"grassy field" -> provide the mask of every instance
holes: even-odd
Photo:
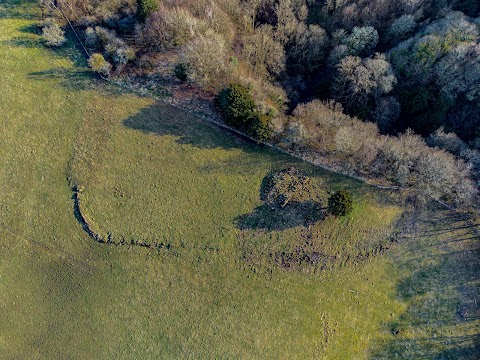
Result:
[[[317,169],[220,131],[168,106],[130,94],[123,94],[98,83],[87,73],[80,53],[70,46],[55,52],[43,47],[32,26],[38,12],[30,3],[10,0],[0,4],[0,106],[3,131],[0,152],[0,359],[38,359],[258,358],[381,359],[475,358],[478,348],[479,313],[475,302],[479,299],[477,237],[470,223],[441,211],[418,216],[418,230],[385,254],[356,262],[357,256],[377,245],[392,231],[401,209],[359,182]],[[323,187],[351,189],[357,202],[352,216],[344,219],[328,219],[308,228],[289,218],[280,225],[277,217],[264,219],[259,194],[260,181],[270,170],[293,162]],[[341,259],[339,266],[324,271],[308,266],[287,270],[268,260],[268,253],[293,251],[303,237],[309,238],[328,255]],[[86,212],[100,231],[118,239],[171,243],[171,250],[154,250],[136,246],[99,244],[88,237],[74,215],[73,185],[82,185]]]
[[[86,212],[104,238],[110,236],[114,241],[169,244],[177,253],[188,254],[197,248],[199,256],[205,255],[205,250],[235,259],[238,248],[258,253],[261,247],[277,251],[289,251],[307,232],[326,255],[351,254],[353,250],[374,247],[392,231],[392,225],[401,212],[397,206],[377,203],[374,195],[359,183],[312,167],[262,147],[247,143],[239,138],[212,127],[187,114],[182,113],[168,105],[150,104],[151,100],[123,96],[119,98],[100,99],[103,103],[108,102],[111,106],[102,110],[101,104],[95,103],[97,110],[94,117],[87,116],[75,148],[82,160],[74,162],[72,169],[74,182],[83,188],[82,197]],[[283,219],[266,211],[259,198],[260,183],[271,169],[279,168],[292,162],[313,178],[320,192],[320,201],[326,206],[326,189],[349,188],[356,194],[355,211],[347,218],[329,218],[309,228],[305,227],[301,217],[286,213]]]

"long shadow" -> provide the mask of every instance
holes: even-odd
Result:
[[[226,149],[241,149],[250,156],[241,158],[231,157],[225,160],[203,165],[206,172],[221,170],[239,174],[251,170],[252,164],[258,164],[258,168],[264,168],[266,164],[272,168],[282,167],[287,163],[293,163],[300,168],[309,176],[325,179],[333,189],[341,188],[354,192],[360,197],[371,193],[371,189],[359,181],[311,165],[290,156],[251,141],[225,129],[220,129],[187,113],[166,105],[157,105],[144,109],[138,114],[125,120],[124,125],[130,128],[162,136],[167,135],[176,136],[179,144],[191,145],[203,149],[221,148]],[[56,49],[50,49],[60,57],[67,58],[74,63],[75,67],[71,69],[61,68],[55,68],[45,71],[29,73],[30,79],[43,80],[50,78],[58,79],[61,85],[71,91],[86,90],[95,90],[112,95],[121,95],[129,91],[112,84],[101,81],[87,69],[85,56],[81,51],[77,38],[68,30],[66,34],[68,40],[66,45]],[[13,45],[20,47],[35,47],[44,48],[43,42],[39,37],[23,36],[9,41]],[[34,25],[23,26],[20,31],[27,34],[38,34],[40,30]],[[381,197],[380,200],[385,201],[388,197]],[[10,3],[19,3],[14,0]]]
[[[146,134],[155,134],[161,136],[173,136],[177,137],[176,142],[183,145],[191,145],[198,148],[205,149],[214,149],[218,148],[229,149],[241,149],[249,153],[257,153],[268,154],[269,151],[263,146],[251,142],[239,136],[232,133],[228,133],[213,125],[199,119],[193,115],[166,104],[159,103],[143,109],[137,114],[124,120],[124,125],[129,128],[141,131]]]
[[[38,19],[39,15],[39,11],[31,11],[35,8],[37,1],[33,0],[3,0],[0,4],[0,19],[30,19],[28,20]]]
[[[92,90],[104,95],[120,96],[124,95],[128,92],[111,83],[107,83],[98,77],[85,67],[71,67],[73,68],[58,67],[36,72],[32,72],[27,75],[30,80],[44,81],[49,79],[53,79],[57,80],[59,85],[72,92],[79,91]]]
[[[87,69],[69,68],[51,68],[53,69],[29,73],[28,78],[32,80],[44,81],[50,79],[58,80],[59,84],[69,91],[96,90],[103,90],[101,81],[91,77],[91,73]]]
[[[360,181],[322,169],[307,163],[284,153],[276,151],[227,130],[221,129],[186,112],[165,104],[158,103],[152,106],[142,109],[139,113],[124,120],[124,125],[129,128],[141,131],[146,134],[155,134],[161,136],[172,136],[176,137],[175,141],[179,144],[192,146],[203,149],[213,149],[220,148],[228,150],[239,149],[250,156],[230,156],[211,163],[202,164],[202,170],[208,173],[220,171],[238,174],[244,174],[252,169],[252,165],[258,164],[258,168],[270,168],[271,170],[284,168],[286,164],[293,164],[306,175],[313,178],[323,179],[332,190],[343,189],[353,192],[358,198],[378,192],[367,186]],[[382,196],[381,202],[393,203],[387,196]]]
[[[303,203],[293,203],[283,209],[270,208],[268,205],[257,206],[251,213],[238,216],[234,221],[235,225],[242,230],[265,230],[269,231],[278,230],[284,230],[300,226],[307,226],[320,220],[325,217],[320,204],[316,202],[310,201]]]
[[[129,92],[113,84],[107,83],[89,70],[86,55],[82,51],[81,45],[76,37],[68,27],[65,34],[67,40],[65,44],[56,48],[50,48],[46,46],[44,41],[41,36],[41,30],[36,23],[19,27],[19,31],[25,35],[15,37],[11,39],[2,41],[2,44],[22,48],[35,48],[44,49],[51,52],[60,59],[67,59],[74,65],[71,67],[53,67],[48,70],[37,72],[33,72],[28,75],[30,79],[43,81],[50,78],[59,80],[60,84],[68,90],[72,91],[87,90],[96,90],[106,94],[117,95],[121,95]],[[7,4],[8,8],[16,9],[22,6],[14,5],[11,6]],[[31,11],[31,4],[25,7],[26,12]],[[3,10],[4,5],[0,5],[0,14]],[[24,17],[19,15],[23,19]]]
[[[189,145],[202,149],[215,149],[219,148],[227,150],[241,149],[243,153],[236,156],[230,156],[200,165],[202,172],[208,173],[221,172],[231,174],[245,175],[257,170],[264,172],[266,168],[272,171],[283,169],[288,165],[294,165],[305,175],[310,177],[319,183],[319,187],[335,190],[342,189],[351,191],[358,200],[366,196],[375,197],[379,202],[391,204],[395,201],[385,196],[386,192],[378,192],[359,181],[317,167],[286,154],[256,143],[208,123],[168,105],[158,104],[142,109],[139,113],[123,121],[124,125],[129,128],[141,131],[146,134],[153,134],[161,136],[174,136],[176,144]],[[263,230],[284,230],[314,223],[324,217],[321,201],[301,204],[292,204],[285,209],[275,210],[263,205],[255,208],[249,213],[238,216],[232,221],[238,229]]]
[[[478,360],[480,353],[480,335],[472,335],[470,336],[466,336],[461,338],[455,349],[450,349],[442,351],[441,353],[437,355],[437,359],[465,359]]]
[[[67,59],[74,65],[71,67],[52,67],[51,69],[37,72],[33,72],[28,74],[29,79],[43,81],[47,79],[54,79],[59,80],[59,83],[68,90],[72,91],[85,90],[92,90],[92,89],[111,94],[119,95],[126,92],[116,87],[102,81],[88,69],[85,55],[80,52],[78,41],[74,35],[68,31],[66,33],[67,41],[65,45],[57,48],[49,48],[45,46],[45,42],[39,35],[41,32],[35,23],[19,28],[24,35],[15,37],[11,39],[2,41],[1,43],[10,46],[22,48],[33,48],[44,49],[53,53],[60,59]],[[2,8],[0,6],[0,13]]]
[[[37,22],[34,23],[20,27],[18,30],[23,33],[30,34],[40,35],[43,32]]]
[[[84,66],[75,66],[71,67],[62,67],[52,68],[47,70],[29,73],[27,76],[32,80],[44,81],[50,79],[56,79],[60,85],[69,91],[75,91],[94,90],[105,95],[121,96],[129,92],[120,88],[114,84],[108,83],[99,78]],[[69,57],[75,62],[82,64],[84,60],[81,58],[75,58]],[[68,52],[69,48],[63,51]],[[58,53],[59,53],[59,50],[54,50]]]
[[[384,350],[386,350],[383,355],[376,355],[373,359],[389,359],[434,360],[478,360],[480,352],[480,338],[476,335],[466,335],[455,337],[441,337],[421,339],[411,340],[399,340],[394,344],[388,344]],[[445,349],[445,343],[450,344],[451,348]]]
[[[322,189],[318,189],[313,185],[313,193],[302,201],[291,201],[285,208],[272,207],[267,204],[267,195],[271,189],[273,178],[276,173],[293,165],[285,164],[280,168],[271,170],[262,180],[259,190],[259,198],[265,203],[255,208],[252,212],[238,216],[234,219],[234,223],[239,230],[265,230],[269,231],[276,230],[284,230],[300,226],[307,226],[322,219],[325,217],[321,202],[326,200],[320,198],[323,191],[325,196],[327,192]]]
[[[406,278],[398,283],[396,290],[396,299],[408,303],[408,308],[393,322],[385,325],[392,336],[389,341],[378,344],[372,354],[373,359],[399,358],[404,359],[480,359],[480,308],[478,302],[480,298],[480,238],[472,232],[477,224],[461,223],[459,217],[450,215],[445,211],[437,211],[434,216],[429,216],[428,220],[420,220],[424,229],[406,245],[410,247],[410,258],[404,259],[397,263],[397,271],[410,274]],[[431,240],[431,226],[436,227],[453,229],[450,233],[438,233],[439,239]],[[442,236],[450,238],[455,237],[463,238],[463,242],[459,241],[446,241]],[[447,215],[442,222],[442,213]],[[428,237],[428,244],[424,244],[426,237]],[[472,334],[472,329],[477,329]]]
[[[17,47],[26,48],[37,48],[42,47],[43,43],[41,39],[37,37],[35,38],[31,36],[19,36],[21,37],[16,37],[12,39],[3,41],[0,44],[1,45],[13,46]]]

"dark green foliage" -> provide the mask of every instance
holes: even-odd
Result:
[[[236,127],[243,128],[245,124],[250,123],[253,118],[255,117],[256,113],[255,101],[252,95],[251,88],[242,84],[232,84],[227,88],[221,90],[217,98],[218,103],[225,116],[225,119],[228,124]]]
[[[250,87],[242,84],[236,83],[220,91],[216,100],[224,115],[226,123],[244,131],[253,136],[261,140],[269,139],[271,136],[270,122],[272,117],[271,113],[265,114],[261,114],[256,107],[255,101]]]
[[[138,21],[143,23],[150,15],[158,9],[158,7],[157,0],[137,0],[137,17]]]
[[[433,85],[426,87],[422,86],[413,88],[405,88],[398,91],[398,95],[404,114],[400,119],[403,126],[398,127],[401,129],[411,128],[417,133],[426,136],[442,126],[445,126],[447,113],[454,103],[446,97],[441,94],[440,90],[436,89]]]
[[[188,64],[182,63],[180,63],[176,65],[174,69],[174,73],[177,78],[183,82],[184,82],[187,80],[188,76]]]
[[[467,15],[474,17],[479,15],[480,9],[480,1],[478,0],[462,0],[454,3],[454,6],[453,4],[455,10],[461,11]]]
[[[134,33],[136,21],[135,22],[135,17],[134,15],[130,15],[123,18],[119,19],[115,25],[116,28],[118,33],[122,35],[129,35]]]
[[[410,89],[402,89],[399,97],[401,101],[403,110],[411,114],[414,113],[424,111],[429,108],[429,102],[432,100],[433,96],[430,90],[425,87],[420,86]]]
[[[268,140],[271,136],[272,132],[270,128],[271,116],[270,114],[257,114],[252,120],[248,132],[260,140]]]
[[[348,214],[353,210],[352,203],[352,198],[350,192],[345,190],[341,190],[336,192],[331,196],[329,197],[328,202],[328,212],[335,216],[343,216]]]

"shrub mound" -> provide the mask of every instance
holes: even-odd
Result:
[[[345,190],[341,190],[334,193],[333,195],[329,197],[328,202],[328,212],[335,216],[344,216],[350,213],[353,209],[352,204],[352,198],[350,192]]]
[[[58,47],[64,44],[66,40],[64,31],[63,31],[61,27],[56,24],[52,24],[44,27],[43,26],[42,33],[43,37],[46,41],[46,45],[49,46],[54,47]]]
[[[301,203],[315,199],[315,191],[313,183],[311,179],[300,174],[297,168],[291,166],[283,170],[269,174],[264,179],[261,190],[261,199],[272,208],[283,208],[289,204],[294,202]]]
[[[255,103],[252,93],[251,87],[239,83],[235,83],[220,91],[216,99],[217,103],[224,115],[226,123],[247,133],[260,140],[266,140],[270,138],[272,134],[270,126],[272,116],[270,113],[264,114],[260,112]]]
[[[187,81],[188,77],[188,64],[184,63],[180,63],[175,66],[174,71],[175,76],[181,81],[183,82]]]
[[[96,53],[95,53],[90,56],[88,63],[91,69],[96,72],[103,76],[108,76],[111,70],[111,64],[107,61],[105,59],[102,54]]]
[[[137,0],[137,10],[136,14],[137,18],[140,22],[144,23],[147,18],[154,12],[158,9],[158,4],[156,0]]]

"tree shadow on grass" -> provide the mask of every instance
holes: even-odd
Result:
[[[108,83],[94,75],[89,69],[76,67],[70,68],[61,67],[59,68],[54,68],[47,70],[29,73],[28,78],[32,80],[44,81],[49,79],[53,79],[57,80],[59,84],[67,90],[73,92],[90,90],[95,91],[103,95],[121,96],[126,94],[128,92],[111,83]]]
[[[19,28],[19,31],[26,34],[2,41],[2,44],[22,48],[34,48],[43,49],[52,53],[53,56],[52,61],[53,65],[56,60],[67,60],[71,62],[72,67],[58,67],[47,70],[37,72],[33,72],[27,75],[32,79],[37,80],[44,80],[50,78],[61,80],[61,85],[70,90],[89,90],[93,89],[112,94],[119,95],[128,92],[119,87],[101,80],[100,78],[89,70],[86,55],[76,37],[71,30],[66,29],[65,35],[67,40],[64,45],[57,47],[47,47],[45,41],[40,35],[41,31],[37,24],[30,24]]]
[[[26,0],[22,1],[18,0],[3,0],[0,4],[0,19],[22,19],[31,20],[39,18],[39,12],[35,12],[35,8],[37,1],[33,0]]]
[[[307,226],[316,222],[324,218],[324,212],[322,211],[321,204],[311,201],[301,203],[292,203],[288,206],[282,209],[272,208],[266,204],[256,207],[251,213],[238,216],[234,221],[235,225],[241,230],[265,230],[269,231],[278,230],[284,230],[300,226]]]
[[[42,30],[40,26],[39,27],[39,23],[36,22],[34,23],[20,27],[18,30],[23,33],[30,34],[40,35],[42,34]]]
[[[198,148],[205,149],[213,149],[217,148],[230,149],[241,149],[248,153],[265,152],[265,147],[253,143],[239,136],[221,129],[212,124],[201,120],[191,114],[167,104],[157,103],[149,107],[144,108],[137,114],[124,120],[124,125],[129,128],[141,131],[146,134],[155,134],[161,136],[173,136],[177,137],[176,142],[183,145],[191,145]]]
[[[383,355],[377,355],[372,358],[377,359],[394,359],[431,360],[478,360],[480,352],[480,339],[478,335],[463,335],[465,336],[436,337],[412,340],[412,339],[405,340],[399,339],[394,344],[396,345],[389,344],[385,347]],[[446,344],[449,344],[450,348],[446,348]]]
[[[143,132],[145,134],[152,134],[160,136],[174,136],[176,144],[189,145],[201,149],[222,149],[229,150],[240,149],[241,153],[229,155],[211,162],[207,161],[199,165],[202,171],[206,173],[214,173],[218,172],[242,175],[252,174],[252,171],[258,171],[265,175],[265,170],[272,171],[285,168],[287,164],[293,165],[307,176],[312,177],[315,181],[324,182],[333,190],[345,189],[354,193],[357,199],[372,193],[372,189],[360,181],[322,169],[292,156],[260,144],[200,119],[194,115],[167,104],[158,102],[158,103],[142,109],[136,114],[129,117],[123,121],[125,127]]]
[[[1,42],[2,45],[12,46],[24,48],[38,48],[43,46],[43,42],[41,38],[37,37],[27,36],[20,36],[10,39],[11,40],[6,40]]]
[[[244,140],[242,146],[255,150],[249,152],[250,157],[231,157],[205,166],[204,170],[210,172],[214,172],[219,170],[223,171],[227,170],[234,173],[244,174],[252,169],[252,162],[259,165],[264,169],[269,167],[270,173],[285,169],[289,164],[299,169],[301,173],[319,183],[319,186],[327,188],[333,191],[340,190],[349,190],[354,196],[356,201],[368,196],[374,198],[378,202],[385,205],[398,205],[399,201],[392,195],[393,191],[379,190],[375,189],[356,179],[331,171],[322,168],[282,152],[274,150],[265,146],[260,146],[249,140]],[[232,133],[226,132],[226,136],[238,136]],[[224,130],[219,130],[225,132]]]
[[[466,360],[469,359],[474,360],[478,360],[480,356],[480,337],[477,333],[477,335],[463,336],[458,338],[456,347],[454,349],[450,349],[442,351],[441,353],[437,355],[437,359],[462,359]]]
[[[80,42],[72,30],[68,27],[64,28],[66,41],[63,45],[56,47],[50,47],[46,45],[46,42],[42,36],[42,30],[38,22],[29,24],[20,27],[16,30],[26,35],[24,35],[15,37],[8,40],[2,41],[2,44],[24,48],[32,48],[47,49],[54,53],[59,57],[68,58],[76,67],[87,67],[87,57]]]
[[[259,197],[265,204],[256,208],[250,213],[238,216],[234,221],[235,225],[241,230],[284,230],[300,226],[307,226],[316,222],[324,218],[324,214],[321,203],[326,200],[327,192],[321,188],[309,178],[305,177],[303,173],[298,171],[297,167],[292,164],[284,164],[282,168],[276,169],[272,169],[262,180],[259,190]],[[296,188],[292,194],[287,195],[288,191],[292,191],[292,187]],[[300,189],[300,182],[304,188]],[[273,198],[269,199],[270,194]]]
[[[2,41],[2,43],[11,46],[23,48],[33,48],[44,49],[53,53],[52,64],[55,64],[55,60],[62,60],[67,59],[72,63],[72,67],[53,67],[47,70],[28,73],[29,79],[43,81],[49,79],[54,79],[59,80],[61,85],[70,91],[89,90],[95,90],[114,95],[120,95],[127,92],[112,84],[102,80],[88,69],[86,58],[79,47],[78,41],[74,35],[68,31],[66,32],[67,42],[62,46],[54,48],[46,46],[44,40],[39,36],[35,36],[41,32],[35,24],[20,27],[20,31],[29,35],[20,36],[7,40]]]
[[[70,91],[91,90],[98,89],[101,84],[100,80],[92,79],[90,71],[85,69],[71,68],[55,68],[47,70],[29,73],[28,78],[32,80],[44,81],[50,79],[58,80],[63,87]]]
[[[373,359],[399,358],[404,359],[480,359],[480,286],[480,240],[477,233],[478,225],[467,220],[463,216],[446,211],[438,211],[421,216],[421,229],[417,236],[404,245],[411,247],[408,258],[398,260],[396,271],[409,274],[406,278],[398,283],[396,290],[397,299],[407,303],[408,307],[395,321],[385,325],[391,334],[391,339],[378,345],[372,354]],[[436,239],[431,236],[432,228],[438,232]],[[451,242],[451,238],[463,238],[463,241]]]
[[[60,58],[66,58],[70,60],[75,67],[83,68],[87,68],[87,61],[85,57],[74,42],[76,40],[67,31],[67,37],[68,41],[63,45],[58,47],[48,47],[45,40],[40,36],[28,35],[18,36],[1,42],[1,44],[22,48],[33,49],[31,48],[45,49],[53,53]],[[25,27],[21,29],[27,29],[31,27]],[[30,31],[25,30],[26,33]]]

